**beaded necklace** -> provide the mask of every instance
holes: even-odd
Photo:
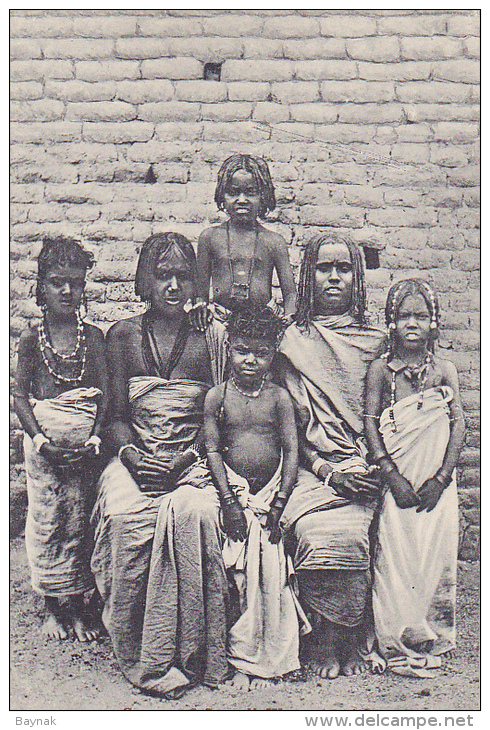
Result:
[[[246,397],[253,398],[258,398],[261,393],[265,383],[265,377],[263,377],[259,388],[251,393],[242,390],[238,385],[234,377],[232,375],[231,381],[236,390],[241,394]]]
[[[54,347],[51,341],[48,323],[45,314],[38,328],[38,339],[40,351],[43,363],[50,374],[59,382],[70,384],[80,384],[83,378],[85,372],[87,348],[85,333],[83,322],[77,311],[77,339],[74,351],[68,354],[59,353]],[[74,360],[73,364],[79,368],[79,372],[73,376],[67,376],[60,373],[50,364],[47,352],[49,350],[54,358],[60,365],[67,360]]]
[[[423,406],[424,391],[426,386],[430,368],[434,361],[433,355],[428,351],[420,364],[411,366],[405,363],[403,370],[405,377],[416,387],[419,394],[417,402],[417,410],[420,410]],[[397,428],[394,416],[394,407],[396,400],[396,376],[398,371],[393,368],[391,378],[391,387],[389,413],[390,420],[393,433],[397,433]]]

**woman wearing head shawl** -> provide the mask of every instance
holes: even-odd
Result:
[[[144,691],[174,699],[198,681],[214,687],[225,678],[227,668],[225,603],[226,581],[219,539],[218,504],[205,462],[201,458],[203,408],[206,392],[222,380],[225,362],[222,325],[213,322],[203,334],[190,326],[185,305],[195,292],[196,260],[191,243],[179,234],[168,233],[151,236],[141,250],[136,274],[135,291],[148,305],[146,313],[117,322],[108,332],[107,347],[112,411],[109,432],[115,455],[101,476],[94,516],[96,544],[91,564],[104,605],[103,620],[111,638],[118,662],[127,679]]]
[[[375,357],[383,339],[383,332],[366,324],[364,275],[360,250],[355,244],[332,232],[313,237],[306,246],[301,268],[296,323],[289,327],[282,342],[279,366],[283,383],[289,391],[295,405],[300,436],[301,462],[297,483],[284,512],[282,522],[289,535],[300,592],[300,599],[312,616],[314,628],[309,644],[309,665],[321,677],[333,679],[341,673],[348,675],[362,672],[363,664],[358,655],[358,627],[362,624],[370,583],[369,530],[376,502],[366,459],[366,449],[360,437],[363,430],[363,389],[368,364]]]

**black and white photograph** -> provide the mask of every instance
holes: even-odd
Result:
[[[8,9],[10,62],[10,715],[43,719],[61,711],[296,711],[297,726],[324,726],[327,715],[341,725],[364,726],[409,713],[422,725],[480,727],[480,681],[480,9],[32,9]]]

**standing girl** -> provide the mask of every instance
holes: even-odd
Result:
[[[65,639],[69,621],[79,641],[89,641],[97,636],[86,615],[83,594],[94,586],[90,568],[90,545],[88,523],[93,494],[94,473],[92,468],[101,443],[100,433],[106,409],[107,378],[103,335],[100,329],[83,321],[79,310],[83,303],[86,271],[93,265],[93,257],[74,240],[60,237],[54,239],[45,238],[39,255],[36,300],[44,312],[39,326],[30,326],[20,335],[15,392],[15,409],[25,431],[24,445],[27,477],[28,511],[26,526],[26,545],[33,589],[44,596],[46,614],[42,630],[48,637]]]
[[[365,421],[366,433],[372,457],[380,466],[387,488],[380,517],[374,577],[373,604],[376,633],[380,650],[397,673],[428,676],[425,669],[441,665],[438,657],[455,647],[455,607],[458,534],[458,512],[455,471],[464,436],[464,425],[456,368],[452,363],[434,355],[434,345],[438,335],[439,310],[436,294],[425,281],[418,279],[397,282],[389,291],[385,312],[389,333],[389,350],[382,358],[374,361],[368,370]]]
[[[271,301],[273,272],[276,270],[282,292],[284,312],[290,319],[295,312],[296,291],[286,243],[282,236],[264,227],[258,220],[274,209],[276,204],[274,189],[267,163],[263,159],[244,154],[237,154],[227,158],[219,170],[215,198],[218,208],[225,211],[229,218],[225,223],[204,230],[199,238],[197,251],[198,267],[198,297],[196,301],[194,317],[201,328],[205,328],[211,281],[212,281],[214,303],[229,310],[244,304],[251,306],[265,306]]]

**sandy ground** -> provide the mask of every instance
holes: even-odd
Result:
[[[458,648],[454,658],[447,662],[437,679],[419,679],[403,678],[388,672],[380,676],[368,674],[331,681],[308,677],[305,681],[285,682],[266,690],[237,694],[227,687],[213,691],[206,688],[194,688],[178,701],[167,701],[143,695],[126,681],[120,672],[107,637],[87,645],[71,641],[57,642],[44,639],[40,633],[42,601],[30,588],[23,537],[11,540],[11,710],[207,710],[359,710],[457,710],[477,711],[480,705],[479,692],[479,582],[478,565],[461,563],[459,567],[458,628]]]

